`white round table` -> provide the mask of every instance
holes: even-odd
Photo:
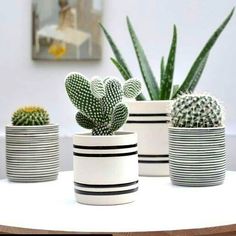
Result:
[[[210,232],[214,232],[236,231],[236,172],[227,172],[225,182],[222,186],[195,188],[185,187],[173,186],[168,177],[140,177],[138,198],[135,202],[128,204],[112,206],[97,206],[83,205],[75,202],[73,179],[73,172],[61,172],[57,181],[38,183],[14,183],[3,180],[0,181],[0,231],[11,232],[16,226],[18,230],[22,229],[88,233],[107,233],[156,231],[154,232],[165,231],[186,230],[187,233],[189,229],[202,230],[210,227]],[[217,227],[215,231],[213,229],[217,226],[224,226],[222,227]],[[177,233],[172,235],[182,235]]]

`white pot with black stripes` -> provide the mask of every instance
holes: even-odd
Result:
[[[129,117],[127,123],[123,126],[123,130],[128,131],[137,132],[138,136],[138,153],[139,171],[139,175],[144,176],[169,176],[169,161],[168,138],[168,130],[170,119],[170,113],[172,101],[171,100],[161,101],[136,101],[128,102],[127,104],[129,108]]]
[[[135,200],[138,188],[138,166],[137,143],[137,134],[129,132],[118,132],[111,136],[93,136],[89,133],[81,134],[76,134],[73,139],[74,152],[73,150],[74,158],[74,183],[76,199],[80,203],[96,205],[109,205],[122,204],[132,202]]]

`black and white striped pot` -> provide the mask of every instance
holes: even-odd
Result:
[[[170,175],[172,183],[176,185],[187,186],[208,186],[219,185],[223,183],[225,178],[226,166],[225,134],[225,127],[209,128],[178,128],[170,127],[169,130],[170,170]]]
[[[58,174],[59,170],[59,129],[58,125],[41,125],[39,126],[6,126],[6,162],[7,176],[10,181],[19,182],[36,182],[51,181],[57,179]]]
[[[133,102],[128,102],[129,112],[130,114],[127,122],[124,126],[124,130],[127,131],[137,132],[138,136],[138,142],[139,144],[138,149],[139,171],[139,175],[144,176],[169,176],[169,164],[168,141],[168,130],[170,118],[171,102],[173,101],[135,101]]]
[[[73,139],[74,153],[74,184],[76,199],[80,203],[96,205],[109,205],[122,204],[132,202],[135,200],[138,188],[138,167],[137,144],[137,136],[135,133],[127,132],[119,132],[111,136],[93,136],[90,134],[76,134]]]

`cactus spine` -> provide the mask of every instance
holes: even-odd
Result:
[[[12,125],[17,126],[25,126],[44,125],[48,125],[49,123],[49,116],[48,112],[44,109],[40,107],[36,106],[25,106],[27,107],[22,107],[15,111],[12,116]]]
[[[173,104],[171,115],[171,122],[173,127],[197,128],[217,127],[222,126],[222,109],[220,105],[215,98],[208,95],[202,95],[186,94],[177,98]]]
[[[139,95],[141,91],[141,84],[136,78],[126,82],[122,87],[122,85],[117,78],[109,77],[103,80],[98,77],[93,78],[91,82],[82,75],[78,73],[70,73],[66,78],[65,85],[67,93],[71,101],[79,111],[76,115],[76,120],[79,125],[84,128],[88,129],[92,129],[92,135],[111,135],[120,128],[126,122],[128,115],[128,109],[126,105],[122,103],[123,97],[133,98]]]

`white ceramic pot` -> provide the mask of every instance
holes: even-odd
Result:
[[[57,179],[59,168],[59,129],[58,125],[42,125],[38,126],[6,126],[6,162],[7,176],[10,181],[19,182],[34,182],[51,181]]]
[[[124,126],[124,130],[127,131],[137,132],[138,136],[138,147],[139,169],[139,174],[143,176],[169,176],[169,164],[168,141],[168,130],[170,118],[170,114],[171,106],[172,101],[135,101],[133,102],[128,102],[127,104],[129,108],[129,117],[127,122]]]
[[[81,203],[96,205],[111,205],[128,203],[135,200],[138,188],[138,168],[137,145],[137,136],[135,133],[119,132],[111,136],[93,136],[90,134],[76,134],[73,139],[74,153],[74,181],[76,200]]]
[[[172,183],[176,185],[187,186],[210,186],[222,184],[224,181],[226,169],[225,131],[225,127],[209,128],[180,128],[170,127],[169,132],[170,175]]]

